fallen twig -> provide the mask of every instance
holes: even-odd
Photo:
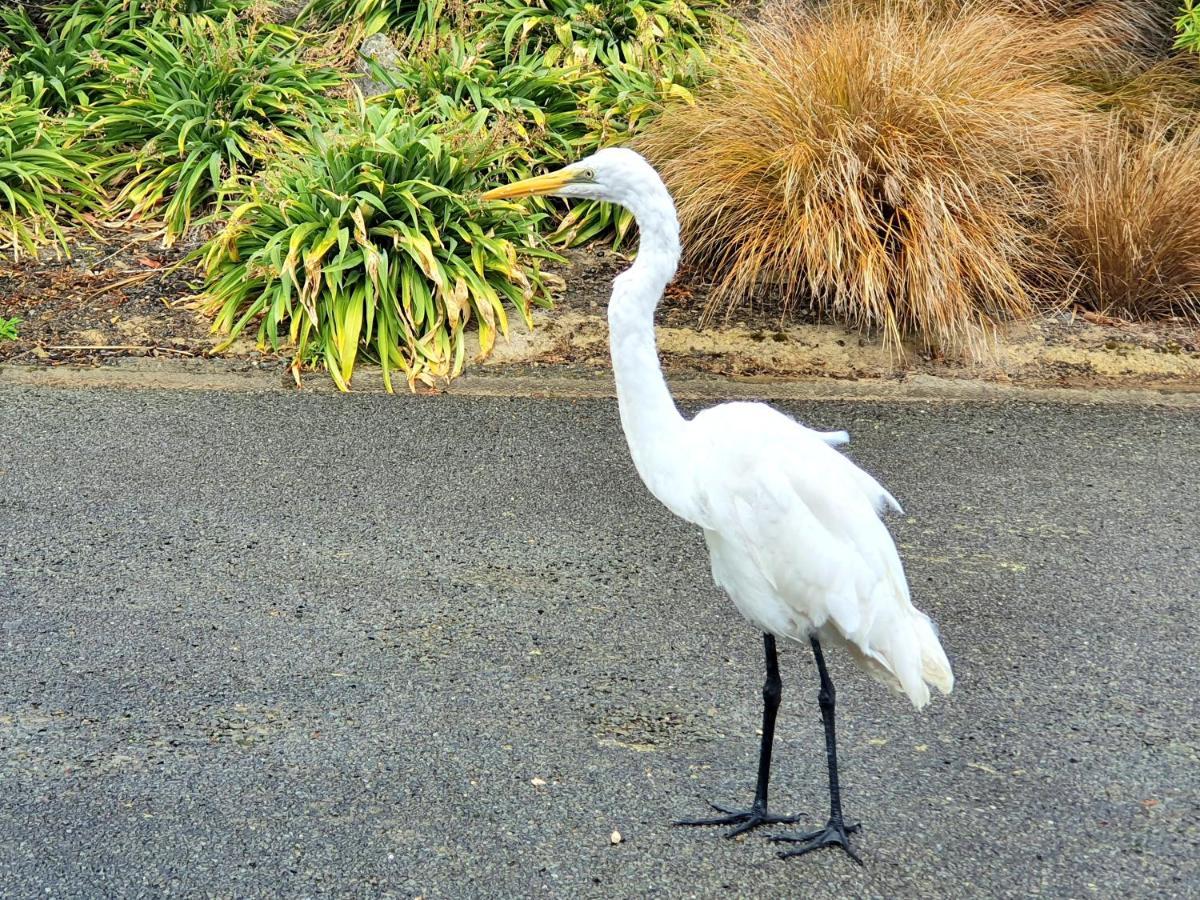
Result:
[[[61,351],[127,351],[140,350],[152,352],[165,352],[191,356],[196,356],[195,351],[165,347],[157,345],[45,345],[42,349]]]
[[[101,288],[87,297],[88,301],[93,300],[104,294],[121,287],[147,280],[152,277],[158,274],[162,270],[150,270],[130,277],[113,282]]]
[[[107,255],[99,259],[93,264],[93,268],[97,268],[104,263],[120,254],[136,243],[143,242],[154,239],[153,234],[139,234],[134,237]]]
[[[1132,324],[1126,320],[1110,316],[1090,310],[1080,306],[1076,305],[1072,311],[1090,323],[1105,326],[1120,326]]]

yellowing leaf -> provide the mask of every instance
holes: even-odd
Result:
[[[438,288],[445,290],[445,283],[434,255],[432,246],[429,240],[421,234],[412,234],[401,239],[400,244],[408,249],[411,255],[425,276],[431,280]]]
[[[695,105],[695,98],[692,92],[680,84],[675,83],[671,83],[666,92],[668,96],[679,98],[683,100],[690,105]]]
[[[441,295],[446,309],[447,319],[452,327],[466,323],[469,318],[470,307],[468,287],[464,278],[458,277],[452,290],[441,291]]]

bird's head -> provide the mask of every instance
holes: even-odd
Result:
[[[552,172],[499,187],[484,193],[481,197],[484,201],[511,199],[532,196],[552,196],[607,201],[630,207],[637,199],[663,190],[661,182],[654,170],[638,153],[625,148],[605,148],[579,161]]]

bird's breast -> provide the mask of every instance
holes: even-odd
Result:
[[[802,640],[812,631],[812,623],[803,614],[785,602],[751,557],[735,544],[725,539],[717,531],[705,529],[705,539],[709,552],[714,582],[727,594],[743,617],[760,630],[781,637]]]

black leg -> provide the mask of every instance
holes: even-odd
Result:
[[[764,651],[766,675],[763,687],[763,707],[762,732],[754,807],[765,811],[767,807],[771,763],[772,759],[774,735],[777,712],[781,702],[782,686],[778,666],[775,637],[769,634],[764,634]]]
[[[783,858],[798,856],[826,846],[839,846],[856,862],[862,865],[862,861],[850,846],[848,835],[861,829],[859,824],[846,825],[842,812],[836,748],[835,714],[836,692],[827,671],[820,644],[814,636],[811,643],[821,682],[818,699],[822,714],[825,736],[830,798],[830,818],[825,828],[807,833],[772,835],[770,840],[802,843],[800,848],[779,854]]]
[[[777,712],[780,704],[782,688],[778,667],[775,637],[764,633],[764,648],[766,677],[763,688],[763,717],[759,764],[754,803],[749,810],[740,810],[717,804],[710,804],[715,810],[726,814],[720,817],[677,821],[673,824],[684,826],[712,826],[735,825],[734,829],[727,833],[726,837],[732,838],[765,824],[792,823],[798,820],[799,816],[775,816],[768,813],[768,795],[772,752]]]

